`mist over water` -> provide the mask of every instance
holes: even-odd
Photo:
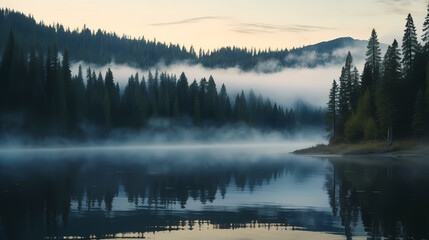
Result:
[[[224,152],[226,157],[233,152],[250,151],[254,153],[266,152],[286,154],[296,150],[327,142],[323,128],[313,127],[292,132],[256,129],[243,124],[227,125],[220,127],[202,127],[186,126],[164,119],[151,119],[147,127],[139,130],[133,129],[116,129],[101,137],[92,137],[85,139],[69,139],[57,137],[48,137],[35,142],[34,139],[18,135],[3,136],[0,140],[0,155],[16,154],[20,155],[35,154],[57,153],[74,154],[78,152],[105,152],[109,154],[128,152],[155,152],[190,151],[194,154],[200,151],[206,152]],[[87,136],[91,136],[89,128]]]
[[[404,161],[386,158],[382,159],[311,157],[286,154],[287,147],[282,149],[279,145],[240,148],[224,146],[214,147],[173,149],[156,148],[152,151],[145,149],[119,148],[111,151],[101,148],[89,151],[82,151],[78,149],[45,151],[15,154],[0,154],[0,238],[4,236],[8,239],[40,239],[44,237],[52,239],[88,239],[94,236],[99,239],[132,237],[131,232],[140,238],[169,239],[201,239],[205,236],[196,236],[203,230],[208,239],[219,239],[219,234],[229,229],[229,235],[220,239],[240,239],[245,235],[249,239],[301,239],[349,239],[384,238],[427,239],[428,208],[427,203],[429,197],[426,190],[429,185],[428,166],[424,159]],[[250,234],[254,230],[262,231],[261,236]],[[298,231],[302,231],[303,236],[297,237]],[[186,238],[179,236],[189,234]]]

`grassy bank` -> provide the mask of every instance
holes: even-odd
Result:
[[[389,147],[385,147],[386,143],[385,141],[372,141],[356,143],[347,143],[324,145],[323,144],[314,146],[309,148],[294,151],[295,154],[312,155],[366,155],[389,154],[405,155],[410,154],[425,155],[429,155],[429,144],[427,141],[423,142],[418,140],[408,139],[410,140],[400,140],[396,141]]]

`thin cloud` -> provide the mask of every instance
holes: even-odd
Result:
[[[248,34],[268,33],[291,32],[297,33],[300,32],[309,32],[323,30],[332,30],[335,28],[321,26],[309,25],[302,25],[298,24],[292,25],[280,25],[261,23],[241,23],[233,26],[235,27],[229,31],[231,31],[239,33]]]
[[[231,29],[231,30],[229,31],[238,33],[243,34],[256,34],[261,32],[257,32],[249,30],[232,29]]]
[[[169,26],[187,24],[198,23],[206,21],[217,20],[229,20],[229,31],[238,33],[243,34],[255,34],[268,33],[291,32],[297,33],[302,32],[309,32],[323,30],[333,30],[336,28],[322,26],[310,25],[295,24],[287,25],[280,25],[265,23],[244,22],[240,22],[233,19],[229,17],[209,16],[200,16],[202,17],[197,17],[168,22],[162,22],[149,24],[152,26]]]
[[[155,26],[164,26],[177,25],[184,24],[197,23],[202,21],[211,20],[221,20],[226,18],[214,16],[202,16],[204,17],[199,17],[189,18],[181,20],[169,22],[157,23],[150,24],[150,25]]]
[[[152,23],[151,26],[167,26],[187,24],[197,23],[205,21],[216,20],[233,20],[229,25],[230,27],[229,31],[244,34],[253,34],[268,33],[291,32],[296,32],[294,33],[303,32],[307,32],[323,30],[334,30],[335,28],[321,26],[309,25],[296,24],[290,25],[280,25],[265,23],[239,22],[227,17],[211,16],[204,16],[200,17],[197,17],[168,22]]]
[[[376,2],[382,4],[386,6],[386,11],[392,13],[401,14],[405,14],[409,13],[409,6],[415,4],[427,4],[427,1],[425,0],[376,0]],[[427,6],[425,5],[424,5],[425,7]]]

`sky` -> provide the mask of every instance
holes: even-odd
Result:
[[[90,0],[36,0],[1,0],[0,7],[10,8],[27,14],[32,14],[37,21],[42,21],[47,24],[60,23],[72,29],[81,28],[85,25],[92,30],[101,29],[138,38],[143,36],[147,39],[156,39],[157,41],[184,45],[188,48],[192,45],[196,49],[210,49],[233,45],[241,47],[253,47],[261,49],[270,49],[299,47],[341,37],[348,36],[358,39],[368,39],[372,28],[376,29],[382,42],[390,44],[394,38],[401,39],[406,17],[408,13],[412,14],[419,33],[426,14],[428,0],[422,0],[297,0],[266,0],[262,1],[250,0],[173,0]]]

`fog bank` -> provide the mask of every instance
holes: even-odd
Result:
[[[233,124],[220,127],[202,127],[202,128],[177,124],[176,122],[165,119],[151,119],[148,126],[140,130],[132,129],[116,129],[104,136],[75,139],[56,137],[49,137],[37,139],[16,134],[4,135],[0,136],[0,154],[34,152],[44,153],[55,151],[63,151],[67,152],[80,151],[121,151],[125,150],[129,151],[133,150],[138,151],[142,150],[147,151],[196,150],[212,149],[217,151],[227,149],[237,149],[242,151],[244,149],[276,149],[285,153],[322,143],[326,143],[325,133],[322,128],[312,127],[293,132],[255,129],[243,124]],[[85,129],[90,137],[92,128],[88,127]]]
[[[156,70],[178,76],[185,71],[189,84],[195,79],[199,82],[202,77],[208,78],[211,74],[216,82],[218,90],[220,90],[221,85],[225,84],[231,98],[242,90],[248,92],[251,88],[256,93],[269,98],[283,106],[292,106],[296,100],[302,100],[315,106],[325,106],[327,102],[330,87],[333,79],[338,79],[341,69],[341,65],[331,65],[323,67],[311,68],[294,68],[284,69],[278,72],[270,73],[257,72],[253,71],[245,72],[238,68],[218,69],[208,69],[199,64],[197,65],[191,65],[184,63],[178,63],[167,66],[163,64],[159,64],[151,70],[154,75]],[[82,65],[84,71],[89,66],[93,71],[100,72],[104,75],[109,67],[113,72],[115,81],[119,83],[122,90],[131,74],[139,73],[140,77],[143,76],[147,77],[149,70],[144,70],[129,66],[112,63],[102,66],[80,62],[71,64],[72,73],[77,74],[79,65]],[[270,62],[265,63],[270,65]]]

